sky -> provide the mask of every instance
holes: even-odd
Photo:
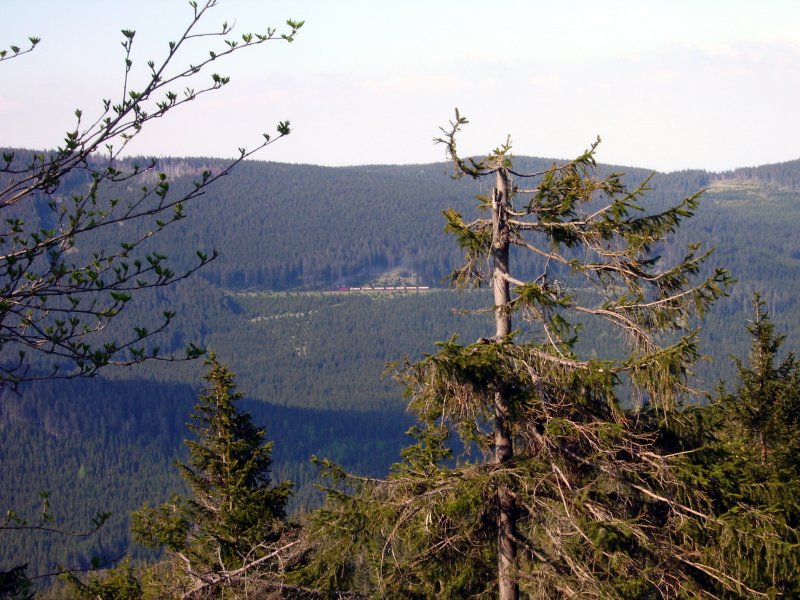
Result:
[[[203,31],[217,31],[226,20],[238,34],[282,27],[287,18],[306,21],[293,44],[275,41],[235,53],[212,69],[231,78],[229,85],[151,123],[131,144],[130,153],[159,156],[234,156],[239,147],[252,147],[281,120],[291,121],[293,134],[255,155],[262,160],[326,165],[411,164],[446,160],[444,148],[432,142],[458,109],[470,121],[458,142],[463,154],[486,154],[511,136],[514,154],[568,159],[581,153],[599,135],[603,140],[597,155],[599,162],[667,171],[695,168],[716,171],[800,159],[800,2],[796,0],[495,0],[220,0],[199,25]],[[43,38],[35,52],[0,64],[0,147],[54,148],[75,125],[74,109],[81,108],[85,120],[102,112],[102,98],[120,98],[124,57],[120,29],[134,29],[132,85],[144,81],[147,60],[161,61],[191,19],[192,11],[185,0],[0,0],[0,48],[25,44],[28,35]],[[221,40],[200,36],[176,60],[181,67],[217,48]],[[197,87],[210,76],[202,72]]]

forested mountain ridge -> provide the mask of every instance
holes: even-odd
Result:
[[[438,286],[454,265],[458,252],[443,233],[442,209],[469,206],[468,199],[483,190],[466,181],[454,182],[445,163],[393,166],[326,167],[255,161],[246,161],[188,208],[188,217],[170,237],[159,239],[156,248],[178,266],[194,259],[194,250],[219,249],[221,257],[203,269],[201,275],[217,287],[239,290],[327,289],[342,285],[360,285],[386,269],[401,268],[412,270],[423,284]],[[697,222],[715,205],[713,221],[736,235],[746,236],[753,217],[748,213],[745,226],[735,208],[758,205],[758,198],[784,200],[800,188],[800,161],[746,168],[726,172],[684,171],[654,175],[644,205],[654,211],[705,188],[712,200],[728,199],[730,188],[724,182],[737,182],[741,203],[718,205],[706,198],[697,215],[679,233],[687,238],[720,246],[725,266],[735,272],[745,270],[753,261],[740,261],[734,249],[707,237]],[[199,173],[221,169],[224,161],[208,158],[160,158],[154,171],[167,174],[174,194],[192,183]],[[514,161],[519,172],[538,172],[559,161],[518,156]],[[600,172],[624,172],[631,188],[652,173],[643,169],[602,165]],[[65,199],[87,184],[80,176],[62,180],[59,196]],[[758,220],[781,226],[774,205],[759,206]],[[114,244],[113,232],[104,232],[98,243]],[[113,191],[123,199],[134,191],[121,186]],[[130,159],[125,162],[146,166],[148,158]]]
[[[240,376],[241,389],[260,404],[247,406],[276,442],[276,474],[299,483],[301,505],[310,497],[314,470],[306,461],[312,453],[330,456],[357,470],[376,472],[393,461],[408,422],[397,416],[402,407],[400,386],[381,376],[385,363],[434,351],[434,342],[459,331],[466,341],[487,335],[488,314],[456,315],[452,307],[476,308],[486,303],[480,292],[460,294],[440,289],[421,294],[362,295],[333,292],[334,287],[370,284],[389,273],[408,281],[443,288],[443,280],[460,255],[443,230],[442,210],[450,205],[461,211],[475,194],[488,192],[466,181],[453,182],[445,164],[335,168],[246,161],[201,199],[187,207],[187,218],[152,246],[179,265],[193,257],[195,250],[217,248],[222,255],[185,283],[139,295],[114,327],[134,327],[168,307],[179,314],[161,343],[165,350],[178,350],[190,340],[215,350]],[[60,550],[44,559],[49,541],[9,546],[10,556],[27,555],[51,564],[68,558],[83,562],[94,551],[109,556],[126,548],[128,512],[146,498],[156,502],[179,481],[169,465],[181,451],[180,441],[203,367],[197,362],[184,366],[153,364],[108,373],[106,378],[77,382],[68,389],[47,385],[20,398],[4,399],[0,420],[5,444],[1,454],[4,472],[15,472],[14,482],[0,498],[3,507],[15,507],[43,487],[60,494],[67,513],[91,499],[96,490],[120,491],[125,501],[104,496],[69,525],[79,527],[94,510],[109,509],[117,515],[104,534],[80,550]],[[695,171],[653,175],[644,204],[656,211],[701,189],[707,189],[696,217],[687,221],[665,252],[678,252],[689,241],[718,247],[710,264],[728,267],[739,280],[731,297],[720,302],[703,327],[704,350],[717,358],[700,387],[711,389],[719,376],[730,377],[728,354],[744,354],[751,291],[760,289],[781,330],[789,334],[788,348],[797,348],[796,292],[800,273],[800,244],[795,233],[800,225],[800,161],[719,173]],[[216,159],[161,159],[159,167],[178,189],[204,170],[218,168]],[[554,161],[518,157],[515,164],[520,171],[541,171]],[[650,175],[645,170],[603,167],[602,171],[626,171],[632,186]],[[86,183],[77,179],[62,181],[62,198]],[[337,418],[356,424],[354,438],[345,438]],[[89,463],[89,458],[111,457],[108,473]],[[307,443],[288,455],[283,444],[302,436]],[[99,248],[117,242],[104,234],[94,241]],[[116,466],[135,456],[125,469]],[[136,490],[125,487],[135,480]]]
[[[800,159],[754,167],[745,167],[714,174],[711,179],[715,181],[731,179],[738,180],[745,180],[763,184],[771,184],[785,191],[792,192],[800,191]]]
[[[194,250],[220,249],[222,257],[203,270],[203,276],[219,287],[235,289],[323,289],[338,285],[356,285],[369,280],[374,273],[397,267],[412,268],[425,284],[439,284],[459,256],[442,232],[441,210],[449,206],[469,206],[464,200],[481,191],[470,185],[453,183],[445,163],[405,166],[327,167],[246,161],[188,209],[189,217],[168,239],[160,239],[156,248],[178,266],[195,259]],[[203,170],[215,172],[223,168],[223,161],[204,158],[160,159],[152,176],[161,171],[169,177],[172,195],[188,188]],[[85,188],[86,176],[65,177],[56,196],[64,201]],[[518,159],[520,169],[537,171],[548,167],[553,161],[542,159]],[[119,196],[123,202],[139,189],[121,184],[107,193]],[[115,245],[115,231],[98,233],[97,246]],[[125,166],[147,166],[149,158],[127,159]],[[648,173],[639,169],[629,175],[634,180],[642,180]],[[21,161],[26,151],[15,151]],[[135,223],[125,223],[125,227],[136,227]]]
[[[190,283],[137,298],[126,323],[116,324],[130,328],[145,315],[159,314],[166,305],[177,309],[178,321],[161,344],[164,350],[178,350],[190,341],[217,348],[223,358],[240,374],[244,390],[255,397],[281,404],[358,408],[368,405],[362,386],[338,385],[338,396],[350,398],[345,405],[328,394],[290,394],[259,365],[269,361],[278,372],[282,354],[293,367],[312,358],[291,356],[276,322],[256,321],[254,299],[235,295],[245,291],[329,290],[378,282],[388,274],[403,276],[402,282],[442,287],[460,253],[444,231],[443,209],[452,206],[469,218],[471,197],[488,191],[466,180],[451,180],[451,168],[444,163],[398,166],[327,167],[246,161],[187,209],[187,218],[175,225],[172,235],[160,238],[152,247],[179,267],[188,265],[197,250],[219,250],[221,256],[204,267]],[[648,212],[656,212],[700,190],[706,190],[695,217],[686,221],[664,252],[667,259],[683,252],[687,244],[700,243],[704,249],[717,248],[707,264],[728,268],[738,281],[730,297],[718,304],[708,324],[708,338],[731,337],[731,327],[713,325],[715,320],[744,322],[753,292],[761,290],[779,325],[793,337],[794,325],[783,321],[796,305],[800,243],[796,235],[800,221],[799,161],[717,173],[695,170],[663,174],[616,166],[600,166],[599,173],[624,172],[630,189],[652,175],[641,203]],[[220,168],[221,161],[206,158],[161,159],[157,168],[173,179],[172,188],[178,191],[204,170]],[[279,325],[309,327],[322,337],[329,337],[327,316],[310,312],[306,317],[281,321]],[[432,342],[450,335],[444,328],[418,349],[395,344],[393,356],[376,355],[376,362],[394,360],[408,352],[430,351]],[[519,157],[514,160],[518,172],[539,172],[556,162],[550,159]],[[186,382],[196,381],[197,369],[189,377],[155,366],[155,377]],[[722,362],[736,347],[712,343],[712,353]],[[108,231],[96,244],[104,248],[116,243]],[[385,407],[395,392],[383,392],[379,404]],[[719,375],[729,375],[724,369],[708,376],[707,386]],[[60,195],[67,197],[74,181],[65,183]],[[335,368],[335,361],[325,359],[321,368]],[[368,375],[373,378],[380,369],[372,367]],[[127,159],[145,165],[146,159]],[[346,322],[337,331],[348,331]],[[387,319],[377,311],[374,318]]]

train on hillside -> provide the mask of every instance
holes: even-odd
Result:
[[[357,287],[341,286],[333,289],[333,291],[344,292],[403,292],[424,291],[431,290],[430,286],[371,286]]]

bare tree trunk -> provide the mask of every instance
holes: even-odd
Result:
[[[494,302],[496,327],[495,340],[500,341],[510,333],[511,326],[508,305],[510,301],[510,291],[507,277],[509,266],[509,233],[508,229],[509,189],[508,171],[499,166],[496,175],[496,182],[492,202],[493,233],[492,246]],[[503,485],[497,489],[498,503],[498,584],[500,600],[518,600],[519,590],[516,581],[516,557],[517,553],[516,532],[516,511],[514,494],[507,486]],[[495,421],[494,425],[495,463],[501,464],[513,458],[513,441],[508,425],[508,402],[504,392],[498,391],[495,395]]]

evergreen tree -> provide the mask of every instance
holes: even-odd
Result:
[[[462,160],[456,150],[456,134],[466,121],[458,115],[443,139],[460,176],[495,179],[494,189],[478,203],[487,216],[468,221],[452,208],[445,212],[447,230],[455,234],[467,260],[452,276],[457,285],[488,285],[494,289],[494,335],[464,346],[451,338],[437,353],[401,370],[418,423],[411,433],[418,439],[385,481],[358,479],[323,460],[324,471],[343,482],[316,518],[317,555],[302,575],[319,587],[360,590],[383,597],[446,597],[497,596],[505,600],[524,594],[537,598],[614,598],[701,597],[710,581],[724,590],[750,592],[723,569],[701,562],[699,542],[692,534],[709,518],[707,500],[687,488],[672,469],[673,458],[658,452],[656,423],[671,419],[689,391],[687,378],[698,351],[691,321],[725,292],[732,280],[724,269],[701,273],[707,255],[695,244],[671,264],[658,256],[668,237],[699,206],[697,194],[662,212],[646,212],[640,204],[648,182],[629,190],[619,174],[596,177],[595,146],[573,161],[530,176],[514,170],[508,143],[482,160]],[[592,330],[619,342],[600,359],[578,338],[582,323],[597,321]],[[513,275],[512,250],[538,255],[538,274],[527,281]],[[526,191],[513,183],[513,178],[533,181]],[[521,316],[522,331],[512,329],[511,316]]]
[[[754,320],[747,328],[753,339],[747,367],[742,360],[735,358],[739,381],[735,395],[722,395],[725,410],[742,429],[743,436],[750,442],[748,446],[757,450],[759,462],[763,467],[770,465],[777,471],[783,471],[797,477],[800,466],[800,364],[793,353],[789,353],[780,363],[776,364],[784,336],[777,335],[769,314],[764,309],[764,304],[758,293],[754,300]]]
[[[80,581],[74,573],[70,572],[65,573],[63,577],[66,582],[70,597],[76,600],[96,600],[100,598],[104,600],[142,600],[144,591],[142,583],[131,566],[130,561],[126,559],[116,567],[100,574],[91,574],[85,583]],[[51,589],[47,596],[59,598],[59,590]]]
[[[706,537],[705,553],[708,560],[732,566],[736,577],[746,582],[749,587],[765,590],[769,597],[796,597],[800,595],[800,586],[797,575],[800,564],[800,424],[800,363],[792,352],[778,362],[784,337],[775,334],[775,328],[760,296],[756,295],[754,301],[755,317],[748,327],[752,342],[747,364],[737,358],[738,384],[734,393],[728,393],[721,389],[716,402],[696,411],[699,426],[693,432],[698,438],[686,446],[701,446],[700,450],[688,453],[687,484],[706,492],[717,518],[698,534]]]
[[[138,541],[154,547],[165,547],[170,558],[166,587],[194,597],[226,589],[236,590],[246,586],[256,590],[259,585],[269,587],[287,563],[287,557],[296,544],[294,528],[286,523],[285,506],[291,494],[292,483],[285,481],[274,486],[270,476],[272,443],[266,443],[264,430],[254,425],[249,414],[240,412],[235,403],[243,394],[237,392],[232,372],[218,362],[213,353],[207,363],[210,368],[205,378],[209,384],[195,408],[190,428],[198,438],[186,442],[190,455],[189,463],[178,465],[191,490],[190,497],[174,496],[171,501],[156,507],[144,507],[132,515],[132,529]]]
[[[33,595],[30,591],[32,584],[26,573],[27,565],[19,565],[7,571],[0,571],[0,598],[18,600],[31,600]]]

